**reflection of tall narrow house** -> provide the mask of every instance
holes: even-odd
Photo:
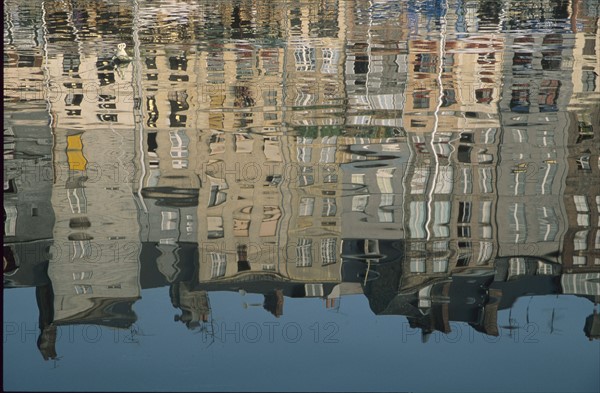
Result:
[[[572,16],[575,32],[575,42],[573,50],[573,69],[572,78],[573,90],[568,107],[572,123],[568,131],[568,169],[564,199],[568,229],[564,237],[563,250],[563,263],[567,272],[580,273],[600,270],[600,231],[599,227],[600,201],[600,176],[599,169],[600,159],[600,146],[598,133],[600,126],[600,58],[600,29],[598,25],[598,11],[584,2],[578,5],[579,13]]]
[[[449,40],[448,32],[458,28],[459,19],[450,10],[444,20],[446,25],[435,40],[414,39],[409,41],[408,76],[404,122],[411,155],[404,184],[404,209],[407,232],[406,259],[402,284],[405,289],[416,288],[432,279],[442,279],[451,271],[459,271],[469,267],[489,266],[497,247],[494,241],[495,224],[493,214],[495,210],[495,165],[497,161],[499,80],[502,62],[497,51],[503,44],[500,40],[476,34],[465,40]]]
[[[26,12],[18,7],[7,5],[5,12],[6,22],[4,52],[4,134],[3,205],[4,213],[3,252],[5,285],[35,285],[37,272],[42,265],[47,263],[48,250],[52,242],[52,231],[54,223],[54,214],[50,201],[53,177],[51,164],[52,154],[52,137],[42,88],[44,83],[43,54],[37,46],[34,33],[41,25],[41,10],[33,10]]]
[[[566,110],[572,89],[571,75],[572,65],[572,48],[566,34],[554,33],[534,33],[522,35],[507,35],[507,47],[515,48],[514,53],[507,55],[504,66],[505,83],[500,107],[502,112],[502,132],[499,136],[502,141],[499,151],[500,161],[498,167],[498,226],[505,229],[498,234],[500,256],[521,255],[540,255],[552,259],[560,250],[565,228],[563,195],[565,191],[568,131],[573,124]],[[516,15],[514,20],[517,24],[519,20]]]
[[[116,87],[115,81],[120,79],[126,85],[131,84],[131,71],[126,69],[119,72],[104,68],[97,54],[80,54],[77,46],[51,47],[48,56],[48,71],[51,82],[65,87],[64,93],[54,100],[51,107],[52,122],[55,139],[54,154],[55,183],[52,194],[52,203],[57,218],[53,235],[55,241],[48,274],[52,281],[54,294],[54,323],[80,323],[84,321],[119,326],[128,326],[135,318],[130,306],[140,295],[138,276],[138,235],[137,216],[132,194],[133,171],[132,162],[134,155],[132,105]],[[89,99],[83,84],[84,71],[87,78],[95,77],[103,90],[99,96]],[[65,29],[75,32],[70,20],[49,17],[50,43],[54,31]],[[53,25],[64,22],[64,26]]]

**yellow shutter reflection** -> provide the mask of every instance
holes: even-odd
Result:
[[[85,170],[87,165],[87,160],[83,154],[82,150],[83,144],[81,139],[82,133],[74,135],[67,136],[67,158],[69,165],[69,170]]]

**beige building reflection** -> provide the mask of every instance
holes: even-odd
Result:
[[[54,243],[48,271],[54,294],[54,324],[93,323],[127,327],[136,319],[130,306],[140,295],[138,254],[139,250],[137,212],[132,195],[134,144],[132,131],[134,124],[130,90],[119,90],[131,85],[131,73],[109,69],[108,60],[95,53],[83,52],[78,45],[67,45],[63,42],[48,46],[46,69],[48,79],[56,88],[56,94],[49,100],[54,140],[54,184],[51,201],[56,217],[53,235]],[[49,18],[49,39],[63,27],[79,34],[72,21]],[[47,5],[47,13],[62,12],[59,4]],[[90,85],[97,87],[96,91],[89,91]]]

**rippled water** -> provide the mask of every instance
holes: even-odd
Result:
[[[599,389],[600,191],[598,131],[600,127],[600,8],[596,0],[449,0],[276,2],[220,1],[31,2],[8,0],[4,5],[4,384],[10,390],[277,390],[416,391],[495,390],[594,391]]]

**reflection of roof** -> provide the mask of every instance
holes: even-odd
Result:
[[[277,280],[269,279],[261,274],[254,274],[245,277],[252,280],[229,280],[225,281],[196,283],[193,291],[201,290],[205,290],[209,292],[224,291],[236,291],[243,290],[249,293],[261,294],[266,295],[276,290],[280,290],[284,297],[285,296],[294,298],[307,296],[305,286],[306,282],[292,281],[280,279]],[[324,283],[316,282],[311,282],[311,284],[323,284],[323,296],[327,296],[338,283],[336,282],[328,282]]]
[[[44,250],[48,249],[54,240],[48,240],[46,241],[14,244],[9,246],[5,246],[3,253],[5,257],[12,261],[18,261],[18,269],[13,271],[8,275],[4,274],[4,287],[8,288],[37,286],[49,284],[50,280],[47,273],[48,269],[48,260],[41,260],[46,254],[38,250]]]
[[[143,242],[140,257],[141,264],[140,275],[140,284],[142,289],[156,288],[170,285],[170,282],[161,271],[158,263],[162,253],[156,242]],[[194,243],[178,242],[172,260],[173,265],[172,270],[179,273],[169,278],[174,282],[181,281],[188,281],[192,280],[198,259],[198,244]]]
[[[92,306],[84,311],[60,320],[53,321],[57,325],[86,324],[91,324],[119,328],[128,328],[138,319],[132,308],[133,303],[140,298],[91,298]]]
[[[500,301],[499,309],[505,309],[510,308],[519,297],[526,296],[530,296],[554,294],[560,293],[559,279],[557,276],[545,275],[537,275],[535,276],[525,275],[509,281],[494,281],[490,286],[490,288],[498,289],[502,291],[502,297]]]

